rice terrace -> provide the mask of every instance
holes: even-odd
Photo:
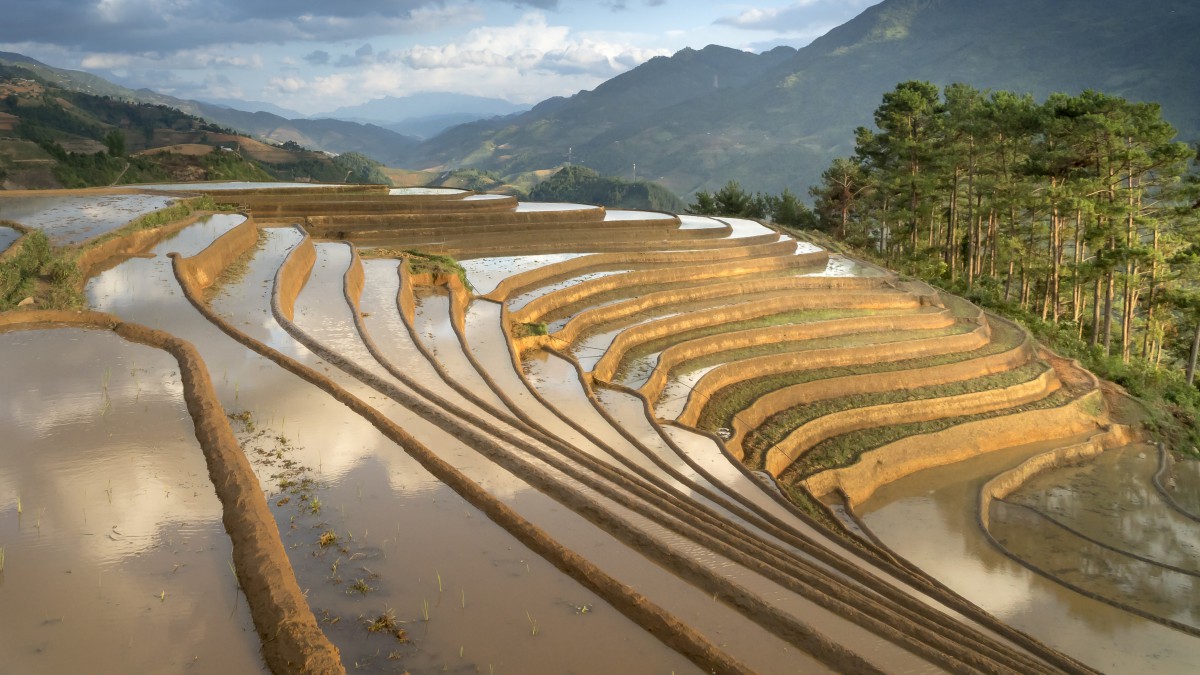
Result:
[[[0,193],[2,283],[31,299],[1,314],[0,625],[3,673],[49,672],[870,673],[1192,672],[1200,643],[1200,472],[1145,436],[1136,404],[1074,362],[1043,347],[1023,327],[944,291],[753,220],[532,202],[450,188],[228,182]],[[46,309],[63,295],[82,291],[84,309]]]

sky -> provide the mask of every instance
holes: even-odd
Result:
[[[263,101],[311,115],[385,96],[403,96],[423,92],[451,92],[506,99],[514,103],[529,104],[591,88],[654,57],[714,44],[758,52],[780,45],[801,47],[880,0],[766,0],[758,2],[715,2],[688,0],[2,0],[0,50],[21,53],[56,67],[89,71],[129,86],[189,99]]]

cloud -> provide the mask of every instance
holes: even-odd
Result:
[[[539,101],[550,95],[592,87],[655,56],[668,54],[668,50],[639,48],[622,34],[578,33],[565,26],[553,25],[541,11],[530,11],[512,25],[479,27],[450,43],[421,45],[395,50],[376,50],[366,43],[352,54],[342,54],[335,63],[355,64],[356,68],[326,76],[306,76],[277,77],[269,83],[267,94],[284,98],[287,106],[305,109],[323,105],[330,109],[371,96],[402,96],[423,91],[447,91],[492,96],[501,91],[510,100],[529,103]]]
[[[809,42],[850,19],[867,7],[877,4],[878,0],[794,0],[791,5],[779,7],[753,7],[740,13],[716,19],[716,24],[730,26],[737,29],[768,32],[785,38],[769,41],[762,44],[793,44]]]
[[[246,45],[302,41],[343,41],[381,35],[421,33],[480,16],[476,4],[443,0],[353,0],[345,3],[325,0],[5,0],[0,30],[0,43],[37,43],[63,46],[82,52],[117,53],[169,52],[218,44]],[[538,7],[557,3],[535,2]]]
[[[303,59],[311,65],[316,66],[325,65],[329,63],[331,56],[329,52],[322,50],[316,50],[304,56]]]

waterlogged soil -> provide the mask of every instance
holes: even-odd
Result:
[[[1124,673],[1146,672],[1148,668],[1157,673],[1194,673],[1196,638],[1079,594],[1025,568],[993,547],[982,533],[976,513],[981,485],[992,477],[1015,466],[1031,456],[1065,443],[1042,443],[995,452],[949,466],[926,470],[882,487],[858,510],[869,528],[893,550],[1000,619],[1103,672]]]
[[[17,673],[48,672],[263,672],[258,639],[231,567],[231,545],[221,523],[221,511],[184,402],[176,361],[165,352],[125,342],[110,332],[63,328],[0,333],[0,401],[0,425],[6,436],[0,456],[0,545],[5,551],[0,580],[0,648],[3,671]]]
[[[430,187],[404,187],[400,188],[393,188],[389,191],[389,195],[419,195],[423,196],[438,195],[449,195],[464,194],[468,191],[452,188]]]
[[[173,197],[139,194],[110,194],[106,195],[46,195],[11,197],[0,196],[0,220],[8,220],[43,231],[55,245],[77,244],[120,227],[140,216],[168,206],[174,201]]]

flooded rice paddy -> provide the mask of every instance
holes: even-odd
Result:
[[[85,286],[89,307],[181,337],[196,347],[259,486],[306,607],[346,671],[427,673],[632,672],[1087,672],[1072,659],[1107,672],[1188,672],[1198,638],[1119,607],[1195,626],[1197,532],[1195,464],[1172,466],[1169,499],[1152,486],[1159,455],[1148,445],[1107,453],[1095,462],[1042,474],[993,506],[991,532],[1016,558],[987,541],[975,515],[981,483],[1039,451],[1075,441],[1071,438],[997,452],[885,483],[859,510],[869,530],[895,551],[999,620],[929,583],[870,542],[846,540],[791,486],[739,464],[715,436],[661,420],[677,417],[702,376],[747,357],[735,349],[672,373],[656,406],[637,392],[671,341],[638,352],[616,384],[595,383],[588,371],[630,331],[660,321],[715,316],[714,338],[761,303],[857,283],[897,296],[888,272],[799,242],[785,250],[744,246],[786,238],[754,220],[682,216],[676,237],[648,263],[627,252],[599,266],[533,276],[510,293],[501,281],[585,255],[460,255],[474,298],[454,284],[404,286],[397,259],[358,260],[351,242],[311,242],[302,227],[251,227],[240,214],[204,217],[139,256],[114,261]],[[0,607],[21,609],[0,613],[0,672],[136,671],[247,672],[289,669],[267,663],[232,565],[234,550],[184,398],[179,366],[168,353],[123,341],[110,331],[39,327],[0,332],[0,430]],[[811,275],[804,288],[696,296],[691,290],[731,279],[683,276],[729,256],[771,263],[798,253],[816,254],[814,265],[743,274],[737,282]],[[638,299],[658,289],[654,306],[602,322],[578,336],[514,344],[509,315],[537,303],[555,332],[580,313]],[[660,232],[672,216],[555,203],[516,206],[577,224],[581,209],[616,227]],[[209,265],[216,285],[201,292],[180,282],[171,253]],[[864,312],[862,331],[822,344],[872,345],[872,314]],[[405,188],[377,196],[444,199],[460,190]],[[616,289],[575,300],[569,291],[582,283],[612,280]],[[891,331],[889,342],[921,338],[919,331]],[[250,184],[228,183],[203,190],[248,189]]]
[[[120,227],[140,216],[165,207],[175,201],[172,197],[140,194],[68,195],[4,196],[0,193],[0,220],[8,220],[33,228],[43,230],[54,245],[77,244]]]

